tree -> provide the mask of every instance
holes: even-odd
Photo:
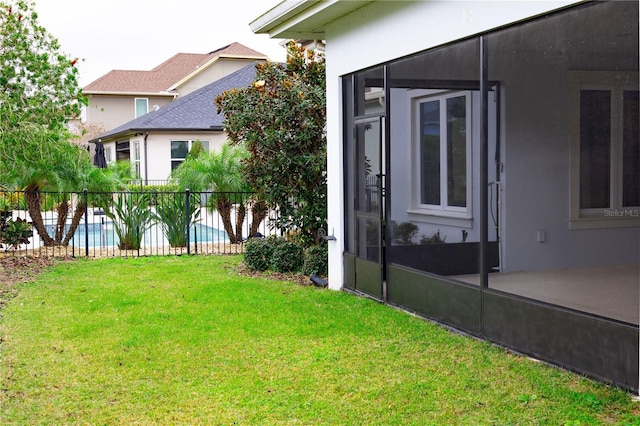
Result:
[[[70,227],[65,231],[70,204],[69,193],[74,192],[87,191],[110,191],[122,186],[122,181],[116,171],[96,168],[92,165],[87,151],[69,141],[69,134],[63,129],[51,129],[39,124],[23,123],[20,128],[0,128],[0,181],[4,182],[8,189],[24,189],[29,213],[34,227],[46,246],[67,245],[72,237],[84,213],[86,203],[93,200],[78,198]],[[43,202],[42,191],[58,192],[60,194],[56,207],[57,221],[52,237],[44,225],[41,211]],[[18,145],[22,146],[19,151],[13,147]]]
[[[244,160],[242,172],[250,186],[260,193],[271,205],[277,207],[280,213],[275,225],[282,231],[296,233],[303,243],[319,243],[318,229],[326,228],[326,126],[325,63],[323,55],[303,48],[292,41],[288,46],[288,58],[286,64],[274,63],[263,63],[256,65],[256,80],[251,86],[225,92],[214,101],[225,117],[225,130],[233,144],[245,144],[250,156]]]
[[[68,244],[84,210],[82,200],[78,204],[70,229],[64,237],[64,232],[69,206],[69,196],[67,191],[87,189],[89,184],[95,185],[109,180],[103,172],[94,171],[87,152],[70,143],[71,135],[66,127],[68,119],[78,117],[82,105],[87,103],[78,84],[77,59],[72,59],[60,51],[60,44],[38,22],[33,3],[23,0],[8,2],[0,0],[0,179],[6,187],[25,189],[28,210],[37,231],[47,246]],[[53,238],[49,235],[42,219],[42,194],[44,190],[61,192],[61,202],[57,205],[58,222]]]
[[[251,189],[247,184],[241,173],[242,160],[247,158],[247,153],[243,146],[233,146],[228,143],[224,143],[219,151],[202,152],[198,155],[187,158],[178,168],[173,171],[172,178],[178,181],[180,189],[189,189],[194,192],[214,191],[211,202],[222,218],[224,229],[232,243],[240,243],[242,239],[242,225],[246,216],[246,199]],[[266,212],[261,216],[256,216],[255,209],[253,220],[256,230],[260,222],[264,219]],[[234,230],[232,218],[232,210],[236,208],[236,222]]]
[[[0,0],[0,127],[12,127],[27,122],[41,124],[51,129],[63,127],[69,118],[75,118],[79,116],[81,106],[88,101],[82,94],[78,82],[77,59],[73,59],[61,52],[59,42],[47,32],[45,28],[39,25],[33,3],[24,0],[20,0],[10,3]]]

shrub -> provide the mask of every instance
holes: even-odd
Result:
[[[284,241],[284,242],[276,244],[273,251],[270,266],[273,271],[278,272],[297,272],[301,270],[304,263],[304,249],[299,245],[292,242]]]
[[[259,271],[264,271],[270,268],[269,267],[273,252],[273,246],[271,243],[270,239],[258,238],[251,238],[245,243],[244,252],[244,262],[250,270]]]
[[[304,263],[302,271],[304,275],[312,276],[310,275],[328,276],[328,249],[327,245],[321,245],[319,246],[312,246],[306,249],[304,259]]]
[[[407,245],[414,244],[413,240],[418,231],[418,226],[413,223],[409,222],[404,222],[398,223],[394,221],[391,221],[392,231],[392,241],[394,244]]]
[[[6,212],[1,212],[0,217],[0,248],[4,247],[6,251],[11,248],[17,249],[20,244],[29,244],[30,242],[29,238],[33,236],[32,226],[31,222],[28,222],[24,219],[18,218],[15,220],[12,219],[10,213]]]
[[[439,228],[438,231],[432,235],[430,236],[423,235],[420,240],[420,244],[441,244],[446,242],[446,236],[442,237],[441,237]]]

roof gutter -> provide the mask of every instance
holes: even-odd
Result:
[[[279,26],[301,12],[319,2],[318,0],[291,0],[287,1],[283,1],[253,21],[249,24],[250,28],[254,33],[261,34],[267,33],[271,35],[272,30]]]

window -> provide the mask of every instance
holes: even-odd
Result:
[[[187,155],[192,147],[195,140],[183,140],[181,141],[171,141],[171,168],[172,170],[178,167],[186,159]],[[205,152],[209,152],[209,141],[200,141],[203,147]]]
[[[140,178],[141,176],[141,163],[140,146],[140,142],[135,140],[134,145],[134,178]]]
[[[112,147],[110,146],[105,146],[104,149],[105,157],[106,161],[108,164],[113,162]]]
[[[417,157],[416,172],[418,185],[416,198],[416,207],[426,213],[460,217],[465,217],[470,209],[470,106],[470,94],[466,92],[456,92],[443,95],[426,97],[415,100],[415,110],[416,132],[415,150]]]
[[[616,226],[621,224],[619,219],[637,219],[640,215],[640,177],[639,106],[638,75],[634,73],[594,72],[576,72],[573,76],[573,91],[574,103],[577,107],[574,113],[574,125],[572,171],[572,227],[611,226],[611,219],[616,219]]]
[[[135,98],[135,118],[137,118],[148,113],[148,99],[146,98]]]

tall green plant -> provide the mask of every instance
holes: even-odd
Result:
[[[76,67],[78,60],[62,52],[58,40],[38,23],[38,16],[33,2],[21,0],[9,1],[0,0],[0,126],[6,128],[19,127],[21,123],[32,123],[44,126],[50,129],[62,129],[69,118],[79,117],[82,104],[88,103],[82,92],[78,82],[79,71]],[[18,150],[22,148],[19,144],[11,149]]]
[[[119,238],[118,248],[122,250],[136,250],[140,248],[142,239],[145,231],[152,225],[154,216],[151,207],[150,197],[146,194],[142,193],[116,193],[112,202],[106,202],[107,199],[102,198],[104,212],[113,222],[115,231]]]
[[[222,219],[224,229],[232,243],[240,243],[242,239],[242,225],[246,216],[246,202],[248,198],[245,193],[251,190],[241,173],[242,161],[247,158],[247,153],[243,146],[233,146],[226,142],[219,150],[201,154],[187,159],[173,172],[172,178],[177,181],[181,189],[189,189],[193,192],[213,191],[209,200],[210,206],[218,211]],[[235,228],[231,217],[235,208],[236,221]]]
[[[160,222],[163,232],[171,247],[185,247],[188,245],[187,232],[188,227],[199,220],[200,216],[199,196],[190,196],[189,207],[187,211],[187,198],[185,193],[162,193],[156,195],[155,213],[153,217],[155,221]]]
[[[289,43],[286,65],[275,63],[256,64],[256,80],[250,87],[226,92],[214,100],[225,117],[225,130],[233,143],[246,145],[249,154],[242,171],[249,184],[266,200],[280,211],[276,224],[283,232],[294,231],[306,243],[320,243],[319,229],[326,229],[327,206],[326,201],[326,129],[325,62],[321,54],[306,50],[295,43]]]

